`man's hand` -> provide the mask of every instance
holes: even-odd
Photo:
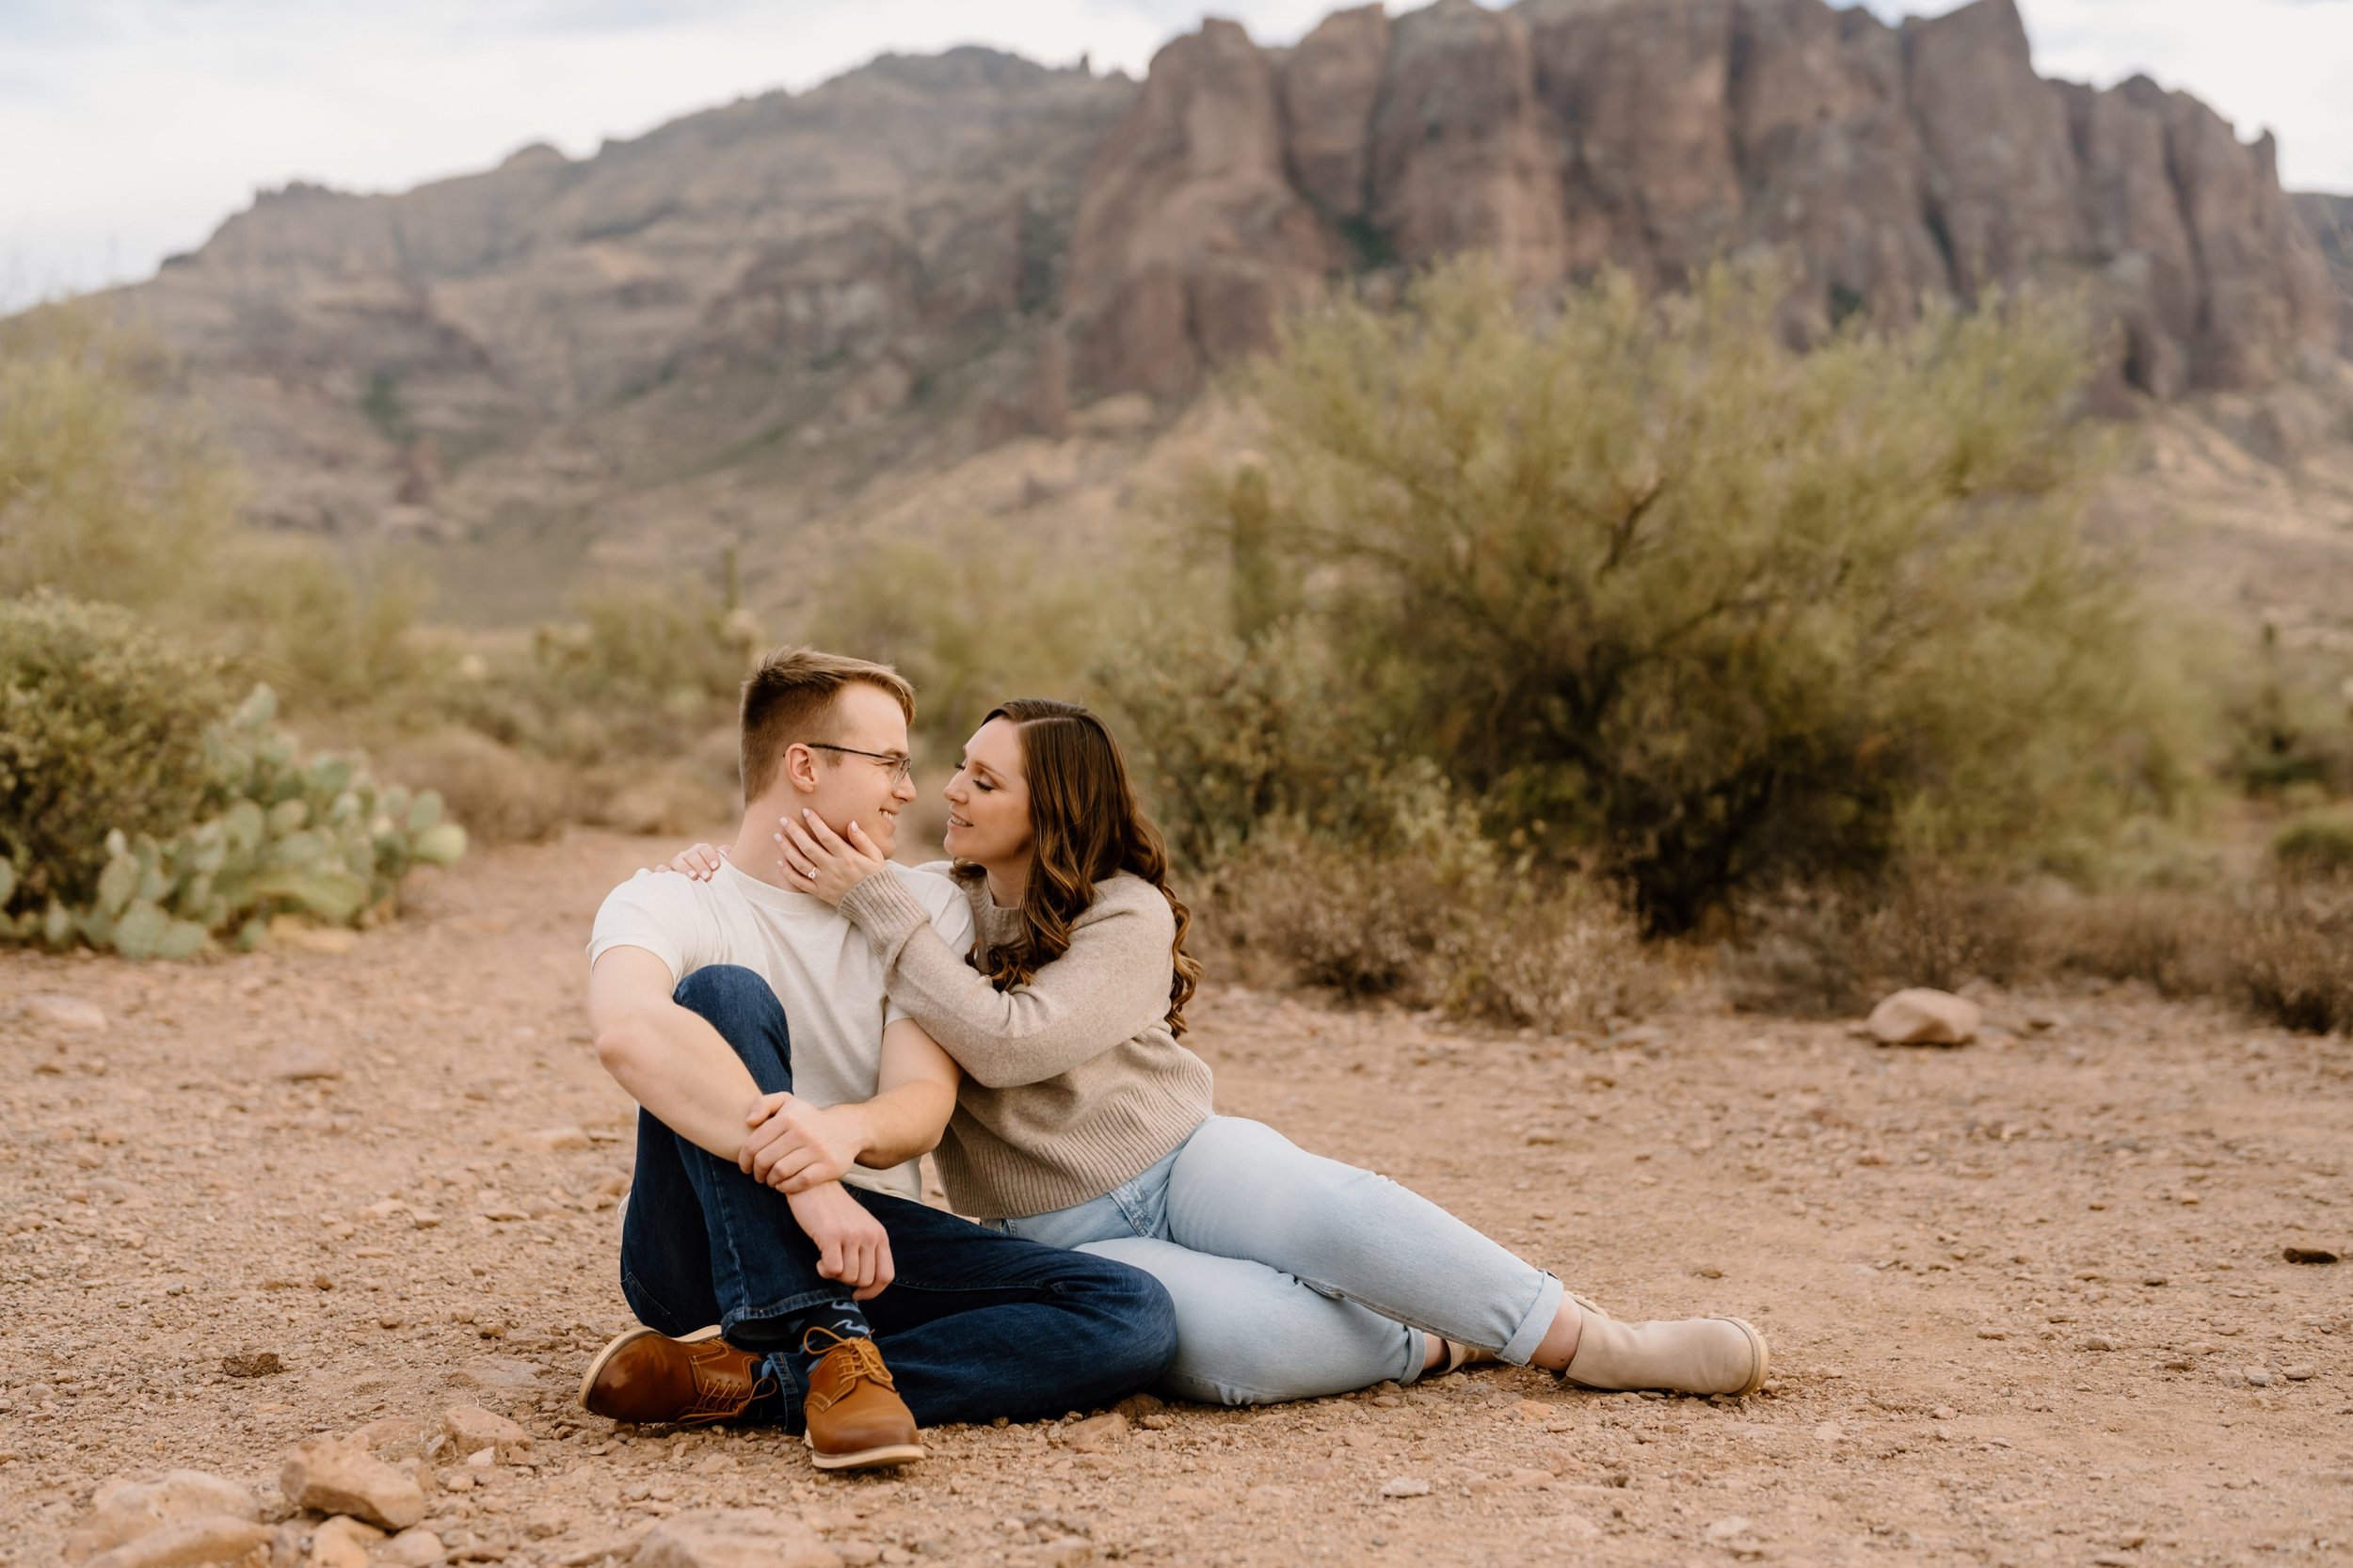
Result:
[[[790,1195],[839,1179],[866,1153],[872,1139],[867,1126],[855,1105],[821,1109],[786,1092],[760,1096],[746,1112],[747,1131],[739,1161],[741,1170]]]
[[[799,1193],[787,1194],[787,1202],[802,1230],[820,1248],[819,1274],[853,1286],[853,1300],[862,1303],[879,1294],[896,1276],[888,1236],[884,1226],[838,1182],[829,1182]]]

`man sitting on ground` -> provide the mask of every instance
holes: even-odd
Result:
[[[621,1289],[642,1324],[604,1347],[583,1379],[582,1404],[596,1414],[635,1422],[766,1421],[803,1431],[821,1468],[892,1465],[921,1457],[918,1424],[1032,1417],[1112,1401],[1155,1381],[1175,1355],[1174,1308],[1148,1274],[1111,1260],[1008,1238],[922,1204],[918,1159],[938,1142],[954,1106],[959,1069],[920,1026],[888,1002],[883,968],[840,912],[775,880],[776,824],[809,808],[840,832],[855,821],[887,856],[907,800],[912,689],[889,667],[801,648],[769,657],[744,682],[740,726],[744,810],[729,865],[710,881],[641,872],[609,895],[594,922],[588,1007],[599,1060],[640,1105],[637,1163],[620,1247]],[[955,951],[973,936],[964,896],[946,877],[893,866]]]

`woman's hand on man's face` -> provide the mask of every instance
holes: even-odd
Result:
[[[831,905],[838,905],[843,896],[861,881],[882,870],[889,862],[855,821],[848,824],[848,838],[837,834],[813,811],[803,810],[800,819],[780,818],[780,831],[774,836],[780,848],[779,865],[788,887],[809,893]]]

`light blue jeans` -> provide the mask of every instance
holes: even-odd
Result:
[[[1150,1272],[1176,1303],[1178,1345],[1176,1361],[1160,1386],[1185,1399],[1226,1404],[1267,1403],[1345,1393],[1388,1379],[1410,1384],[1422,1374],[1428,1333],[1493,1351],[1504,1361],[1525,1365],[1545,1336],[1563,1298],[1562,1285],[1418,1195],[1378,1175],[1307,1153],[1256,1120],[1211,1116],[1177,1149],[1131,1181],[1083,1204],[1034,1216],[985,1223],[1017,1237],[1112,1257]]]

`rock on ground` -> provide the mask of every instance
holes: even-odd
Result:
[[[1887,1045],[1964,1045],[1975,1039],[1981,1025],[1981,1012],[1974,1002],[1943,990],[1918,987],[1900,990],[1885,998],[1874,1009],[1865,1025],[1874,1038]]]
[[[381,1459],[397,1461],[417,1456],[422,1453],[426,1438],[424,1429],[419,1421],[405,1416],[388,1416],[362,1425],[348,1434],[348,1440],[361,1447]]]
[[[22,1016],[53,1025],[89,1032],[102,1032],[107,1028],[107,1016],[102,1008],[83,999],[56,993],[37,993],[21,999],[17,1009]]]
[[[176,1468],[150,1480],[118,1476],[102,1484],[93,1497],[90,1513],[67,1541],[64,1553],[67,1562],[77,1563],[168,1525],[204,1518],[227,1518],[250,1522],[259,1517],[255,1499],[245,1487],[208,1472]]]
[[[285,1456],[280,1480],[280,1491],[292,1505],[327,1513],[344,1513],[388,1529],[398,1530],[418,1524],[425,1515],[424,1496],[415,1478],[375,1456],[350,1439],[325,1438],[299,1445]]]
[[[848,1568],[1019,1568],[1063,1556],[1143,1568],[1675,1567],[1760,1554],[1772,1562],[2307,1561],[2317,1540],[2353,1541],[2353,1321],[2344,1268],[2293,1262],[2348,1251],[2345,1109],[2353,1091],[2353,1040],[2288,1035],[2227,1010],[2089,987],[1982,996],[1988,1017],[2057,1013],[2064,1028],[1947,1050],[1890,1051],[1828,1024],[1726,1012],[1698,993],[1639,1035],[1496,1032],[1214,980],[1187,1013],[1225,1110],[1266,1120],[1307,1149],[1382,1171],[1627,1319],[1737,1313],[1771,1339],[1774,1380],[1748,1400],[1654,1400],[1570,1389],[1533,1368],[1491,1367],[1263,1410],[1124,1400],[1129,1431],[1101,1452],[1074,1446],[1067,1417],[927,1431],[929,1460],[882,1477],[819,1475],[797,1436],[761,1428],[638,1430],[585,1415],[575,1402],[580,1370],[628,1318],[616,1273],[616,1199],[629,1184],[635,1113],[580,1036],[578,941],[606,890],[677,844],[586,832],[497,851],[412,886],[409,913],[344,961],[271,951],[184,967],[0,951],[0,1035],[27,992],[84,996],[113,1020],[104,1051],[0,1051],[0,1290],[13,1313],[0,1362],[0,1568],[56,1568],[109,1476],[134,1486],[183,1464],[248,1487],[277,1527],[272,1568],[297,1568],[319,1514],[280,1505],[273,1483],[289,1446],[331,1432],[401,1470],[425,1461],[424,1520],[368,1549],[369,1568],[621,1568],[667,1519],[758,1505],[806,1524],[792,1550]],[[443,1430],[451,1406],[473,1406],[522,1427],[533,1446],[475,1469]],[[260,1071],[271,1047],[305,1039],[338,1050],[341,1077],[291,1081]],[[588,1145],[538,1151],[500,1141],[511,1128],[581,1128]],[[277,1376],[232,1377],[223,1355],[247,1349],[277,1357]],[[1399,1477],[1429,1481],[1426,1497],[1378,1497]],[[1711,1544],[1705,1527],[1737,1515],[1751,1528]]]
[[[256,1521],[223,1515],[189,1520],[164,1526],[88,1560],[83,1568],[200,1568],[203,1565],[240,1563],[264,1552],[275,1532]]]
[[[1100,1452],[1114,1447],[1130,1430],[1125,1414],[1115,1410],[1082,1420],[1064,1429],[1062,1435],[1065,1446],[1079,1452]]]
[[[443,1542],[434,1531],[420,1527],[405,1530],[392,1537],[371,1554],[371,1561],[379,1568],[429,1568],[441,1561],[446,1553]]]
[[[492,1450],[498,1460],[507,1460],[532,1448],[531,1435],[517,1422],[477,1406],[456,1406],[443,1412],[442,1433],[457,1457],[469,1457],[486,1449]]]
[[[349,1516],[334,1516],[321,1523],[312,1532],[305,1568],[368,1568],[370,1546],[384,1540],[386,1533]]]

